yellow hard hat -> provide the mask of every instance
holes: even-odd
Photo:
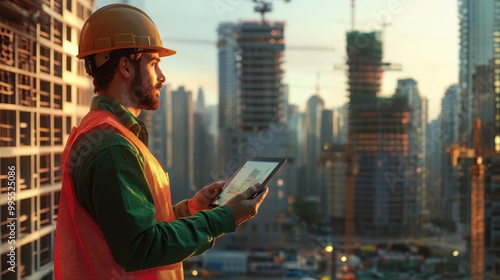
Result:
[[[131,48],[144,49],[158,52],[160,57],[176,54],[175,50],[164,48],[160,35],[152,19],[143,11],[133,6],[124,4],[112,4],[101,8],[94,12],[86,21],[80,33],[78,58],[82,59],[89,55],[108,52],[113,50]]]

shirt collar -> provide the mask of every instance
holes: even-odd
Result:
[[[120,122],[132,132],[147,146],[149,138],[147,129],[144,123],[133,115],[122,105],[117,101],[111,98],[103,96],[95,96],[92,100],[91,106],[91,110],[97,109],[106,111],[116,116]]]

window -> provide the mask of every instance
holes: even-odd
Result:
[[[62,15],[62,0],[54,0],[54,12],[55,10],[58,14]]]
[[[52,239],[51,234],[46,235],[40,239],[40,266],[43,266],[50,263],[52,260]]]
[[[40,83],[40,106],[43,107],[50,108],[51,103],[50,98],[50,90],[51,92],[50,86],[50,82],[43,80],[41,80]]]
[[[42,187],[50,184],[51,180],[50,169],[51,163],[50,158],[50,154],[41,154],[40,157],[40,167],[39,171],[40,185]]]
[[[50,40],[51,34],[51,25],[49,24],[40,24],[40,36],[48,40]]]
[[[55,110],[56,109],[62,109],[63,107],[63,94],[62,85],[58,84],[54,84],[54,100],[53,100]]]
[[[3,27],[0,27],[0,64],[13,65],[14,63],[14,48],[13,44],[14,40],[14,35],[12,30],[9,30]]]
[[[53,169],[54,173],[54,182],[61,182],[62,180],[62,155],[61,153],[58,153],[54,154],[54,165]],[[62,142],[61,143],[62,145]]]
[[[72,118],[69,116],[67,116],[66,119],[66,134],[70,135],[69,134],[71,133],[72,127]]]
[[[70,85],[66,85],[66,102],[72,102],[72,86]]]
[[[54,54],[53,71],[54,75],[58,77],[62,77],[62,53],[55,51],[54,50]]]
[[[67,25],[66,28],[66,40],[70,42],[72,41],[72,30],[71,26]]]
[[[20,145],[23,146],[31,146],[32,132],[35,129],[32,129],[31,114],[32,113],[28,112],[20,111],[20,120],[19,124],[20,130]]]
[[[40,137],[40,145],[43,146],[51,146],[51,134],[50,136],[51,128],[51,124],[50,115],[41,114],[40,117],[40,125],[39,129]]]
[[[0,147],[12,147],[16,146],[16,128],[13,124],[17,124],[16,117],[16,112],[11,110],[0,110]]]
[[[14,85],[15,85],[14,77],[15,77],[14,73],[8,71],[0,70],[0,103],[5,104],[15,104],[15,95],[14,93],[15,89]]]
[[[63,128],[62,121],[62,116],[54,116],[54,127],[53,129],[54,145],[61,145],[63,144],[62,133],[62,126]]]
[[[39,217],[40,215],[40,227],[42,228],[45,226],[50,224],[50,219],[51,221],[50,215],[51,197],[50,192],[49,194],[41,195],[40,198],[40,212]]]
[[[55,19],[54,20],[54,43],[61,46],[62,45],[63,27],[62,23],[59,21]]]
[[[50,74],[50,48],[44,47],[45,46],[40,46],[40,70],[45,73]]]
[[[17,84],[19,96],[19,104],[24,106],[31,107],[36,107],[36,87],[35,80],[33,77],[26,75],[18,74],[18,84]]]
[[[72,57],[68,55],[66,55],[66,71],[67,71],[71,72],[72,70]]]
[[[84,19],[84,8],[82,4],[77,2],[77,15],[80,19]]]
[[[36,60],[35,53],[35,40],[30,39],[19,34],[18,33],[16,42],[17,44],[17,62],[19,68],[27,71],[34,72],[35,70],[35,64]]]

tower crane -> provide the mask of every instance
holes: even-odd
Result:
[[[253,2],[257,4],[254,8],[254,11],[259,13],[261,14],[261,18],[263,23],[265,22],[265,13],[273,11],[272,10],[272,4],[270,1],[260,0],[250,0]],[[286,2],[284,3],[290,2],[290,0],[283,0]]]
[[[483,164],[483,156],[491,156],[492,152],[488,151],[485,153],[482,148],[481,123],[481,118],[476,118],[474,122],[473,131],[473,148],[463,147],[457,145],[447,149],[447,152],[450,153],[452,165],[457,167],[459,158],[476,159],[470,168],[471,180],[471,195],[470,202],[471,206],[470,219],[470,256],[471,280],[483,280],[485,262],[484,258],[485,234],[484,204],[485,200],[485,194],[484,177],[485,167]]]

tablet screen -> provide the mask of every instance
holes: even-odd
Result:
[[[216,206],[223,205],[234,196],[247,190],[249,187],[258,183],[262,184],[263,186],[267,185],[274,175],[278,172],[282,165],[286,162],[286,158],[255,158],[245,162],[227,182],[220,194],[212,203],[212,206]]]

